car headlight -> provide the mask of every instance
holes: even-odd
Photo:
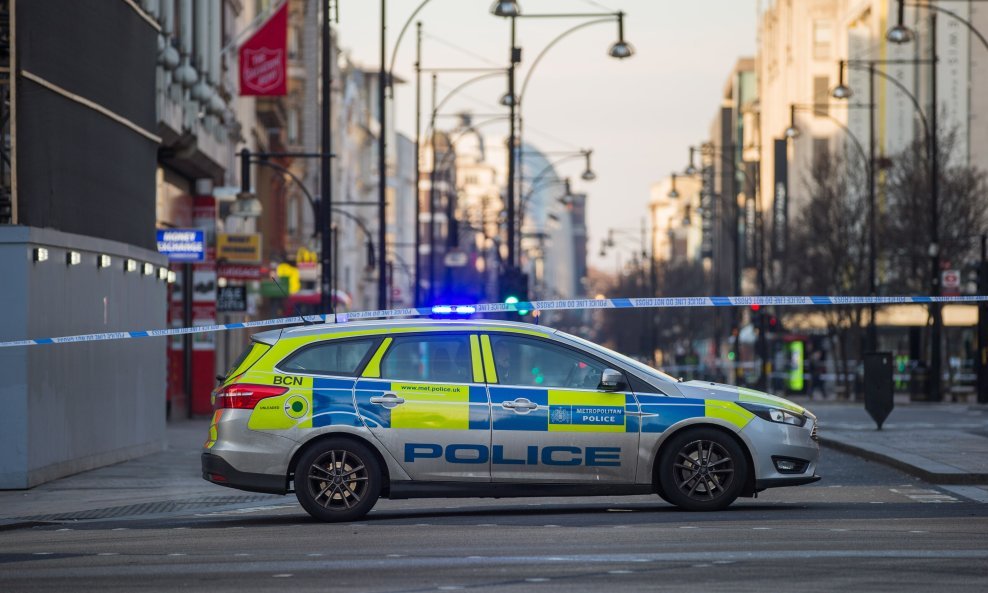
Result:
[[[765,420],[778,423],[788,424],[801,427],[804,426],[807,420],[805,416],[791,411],[759,404],[755,404],[746,402],[738,402],[738,405],[759,417]]]

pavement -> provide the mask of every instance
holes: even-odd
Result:
[[[937,404],[899,401],[879,431],[861,403],[838,403],[795,399],[818,415],[820,445],[894,467],[930,483],[944,485],[988,485],[988,405],[951,403]]]
[[[119,517],[145,516],[149,518],[178,511],[221,510],[250,503],[283,500],[280,496],[250,493],[217,486],[201,479],[200,458],[201,448],[208,435],[209,419],[171,421],[166,428],[167,446],[165,450],[140,458],[58,479],[27,490],[0,491],[0,531],[20,527]]]
[[[28,490],[0,491],[0,531],[27,527],[129,517],[152,519],[180,512],[219,513],[295,502],[293,498],[244,492],[213,485],[200,478],[199,451],[208,431],[208,420],[171,421],[167,429],[168,446],[166,450],[141,458],[59,479]],[[812,410],[820,420],[820,444],[869,460],[891,466],[978,502],[988,502],[988,405],[899,403],[879,431],[861,404],[795,400]]]

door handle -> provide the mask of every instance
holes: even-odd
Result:
[[[538,408],[538,404],[532,402],[526,398],[519,398],[512,401],[503,401],[501,405],[506,409],[514,410],[519,413],[525,413]]]
[[[393,408],[400,404],[404,403],[405,399],[397,396],[395,393],[386,393],[381,396],[372,396],[369,401],[374,404],[381,405],[386,408]]]

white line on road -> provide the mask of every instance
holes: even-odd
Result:
[[[907,497],[912,500],[923,503],[956,503],[960,501],[954,497],[943,493],[937,490],[931,489],[916,488],[894,488],[890,489],[891,492],[897,494]]]
[[[988,490],[975,486],[961,486],[945,485],[940,487],[960,496],[974,501],[980,503],[984,503],[988,504]]]

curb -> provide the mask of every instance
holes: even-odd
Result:
[[[24,529],[43,526],[49,526],[56,523],[45,521],[24,521],[14,520],[10,521],[0,520],[0,532],[11,531],[19,529]]]
[[[819,442],[823,446],[887,465],[934,484],[957,485],[983,485],[988,484],[988,474],[982,473],[967,473],[959,471],[943,472],[929,470],[889,454],[885,454],[874,450],[821,436]]]

